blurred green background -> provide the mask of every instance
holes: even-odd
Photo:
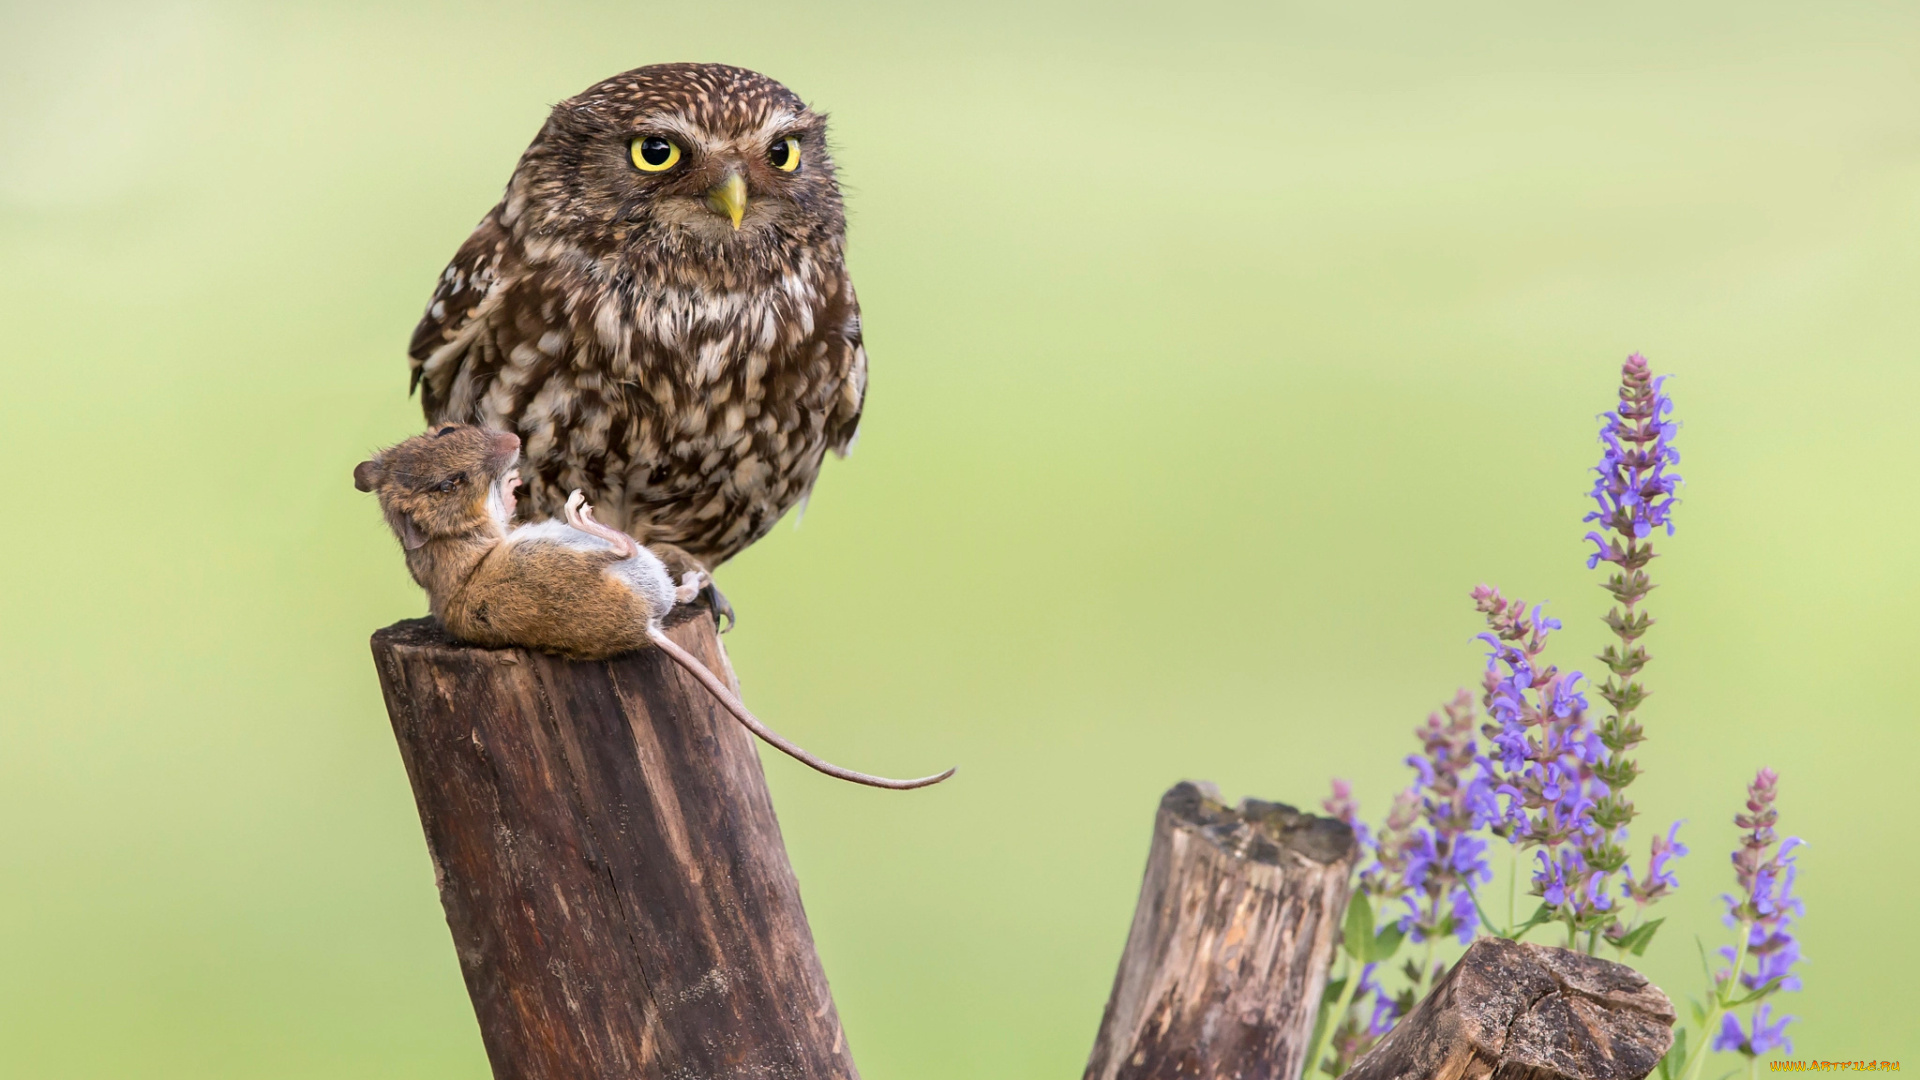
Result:
[[[766,768],[855,1057],[868,1077],[1073,1077],[1084,1062],[1126,933],[1158,794],[1183,776],[1270,798],[1317,805],[1331,774],[1353,778],[1373,818],[1409,776],[1410,728],[1481,667],[1468,588],[1488,580],[1567,619],[1554,659],[1591,668],[1604,605],[1580,541],[1595,423],[1629,350],[1674,373],[1688,486],[1658,577],[1639,836],[1680,817],[1693,850],[1647,969],[1678,1000],[1701,984],[1693,931],[1714,948],[1741,786],[1762,763],[1782,770],[1783,831],[1804,836],[1806,991],[1783,1000],[1801,1058],[1913,1057],[1915,710],[1916,287],[1920,287],[1920,9],[1902,4],[1373,5],[1369,4],[344,4],[285,7],[166,3],[5,6],[0,33],[0,441],[18,497],[0,545],[0,1067],[4,1077],[483,1077],[487,1071],[365,645],[370,630],[424,609],[371,502],[348,483],[353,462],[419,427],[402,352],[436,273],[495,197],[549,104],[628,66],[673,59],[723,60],[769,72],[833,115],[874,375],[859,453],[827,468],[802,529],[786,525],[720,574],[743,619],[727,642],[759,714],[829,758],[896,775],[960,763],[953,785],[905,796],[837,785],[774,755]]]

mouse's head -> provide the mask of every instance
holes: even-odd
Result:
[[[474,535],[498,535],[511,517],[514,505],[513,489],[520,482],[515,467],[521,441],[512,434],[464,424],[443,424],[379,453],[355,467],[354,482],[359,491],[376,493],[390,525],[408,551],[417,550],[431,540]]]

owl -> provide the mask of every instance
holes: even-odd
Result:
[[[827,450],[843,456],[853,446],[868,378],[859,306],[844,262],[845,219],[823,117],[777,81],[724,64],[645,66],[607,79],[556,105],[510,177],[502,199],[480,222],[441,275],[410,346],[412,377],[429,423],[467,422],[515,432],[524,444],[522,502],[534,516],[557,514],[573,489],[584,490],[602,520],[635,536],[673,564],[712,570],[758,539],[811,491]]]

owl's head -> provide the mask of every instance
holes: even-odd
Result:
[[[845,230],[841,201],[825,139],[826,120],[784,86],[755,72],[719,64],[681,64],[645,66],[608,79],[555,106],[546,126],[524,156],[508,194],[507,218],[533,235],[558,235],[586,245],[596,257],[622,252],[650,259],[677,254],[706,262],[765,261],[767,257],[837,241]]]

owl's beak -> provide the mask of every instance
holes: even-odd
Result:
[[[735,231],[739,228],[747,205],[747,188],[739,170],[730,169],[720,183],[708,191],[706,198],[708,206],[716,213],[729,218]]]

